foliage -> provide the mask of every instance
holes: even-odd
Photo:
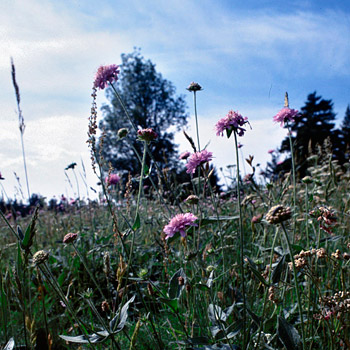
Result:
[[[175,88],[172,83],[165,79],[156,70],[155,64],[141,56],[140,51],[136,50],[129,54],[121,54],[122,62],[118,81],[115,85],[135,125],[139,128],[152,128],[158,135],[158,139],[149,146],[155,161],[163,168],[179,169],[176,146],[174,142],[174,133],[186,124],[188,116],[184,96],[176,96]],[[106,96],[110,103],[102,107],[103,119],[99,126],[106,133],[100,145],[102,149],[102,154],[106,161],[111,163],[115,169],[133,174],[139,173],[140,165],[133,149],[142,154],[142,143],[137,140],[135,132],[130,125],[119,102],[110,88],[107,88]],[[128,137],[120,139],[116,131],[122,128],[129,128]]]

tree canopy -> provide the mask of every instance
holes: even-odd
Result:
[[[144,59],[139,50],[134,50],[134,52],[121,55],[122,61],[118,82],[114,85],[121,97],[135,125],[140,129],[151,128],[158,134],[157,140],[149,145],[150,149],[155,160],[161,168],[177,169],[178,164],[177,147],[174,142],[174,133],[186,125],[188,117],[186,104],[183,96],[176,96],[175,86],[169,81],[163,78],[161,74],[157,72],[155,64],[148,60]],[[142,142],[138,141],[136,133],[132,128],[123,110],[112,89],[108,88],[105,95],[110,102],[102,107],[103,119],[100,124],[100,128],[104,130],[105,136],[102,144],[102,154],[105,160],[111,163],[114,168],[120,171],[130,171],[133,175],[140,171],[139,161],[135,155],[135,148],[140,155],[142,151]],[[128,136],[120,139],[117,131],[122,128],[128,128],[129,132]]]

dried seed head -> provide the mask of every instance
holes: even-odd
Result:
[[[183,201],[186,203],[191,205],[194,204],[198,204],[199,200],[198,196],[194,195],[190,195]]]
[[[120,139],[121,139],[127,136],[128,132],[129,132],[127,128],[122,128],[118,130],[117,134],[119,138]]]
[[[77,233],[69,233],[65,235],[63,239],[63,243],[68,244],[73,242],[77,239],[78,235]]]
[[[107,277],[110,275],[111,271],[110,260],[110,256],[109,252],[104,252],[103,259],[104,268],[103,269],[104,272]]]
[[[46,261],[48,259],[49,253],[43,250],[41,250],[37,252],[33,255],[33,261],[34,265],[38,266],[39,265]]]
[[[102,311],[107,312],[108,312],[110,308],[108,303],[106,300],[102,302],[101,307]]]
[[[266,215],[266,220],[271,224],[277,224],[287,220],[291,218],[291,208],[289,207],[285,207],[282,205],[276,205],[270,209]]]
[[[199,91],[203,89],[202,88],[200,84],[195,82],[191,82],[187,89],[188,91],[193,92]]]

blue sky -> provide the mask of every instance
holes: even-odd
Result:
[[[343,118],[346,107],[350,102],[350,1],[244,1],[192,1],[188,0],[168,1],[155,0],[103,1],[65,1],[3,0],[0,4],[0,95],[2,131],[0,135],[0,171],[6,179],[2,183],[8,195],[14,197],[16,182],[12,172],[18,173],[25,191],[25,185],[14,94],[10,74],[10,55],[14,58],[22,100],[22,110],[27,127],[24,135],[31,191],[50,197],[63,193],[73,198],[75,189],[71,189],[62,170],[70,163],[84,161],[89,185],[94,186],[98,182],[90,170],[88,149],[85,142],[91,101],[90,94],[94,74],[100,64],[120,63],[120,53],[132,52],[133,47],[141,47],[143,56],[152,60],[163,76],[174,83],[178,93],[186,94],[191,116],[188,131],[194,136],[192,97],[185,89],[191,81],[198,81],[205,89],[197,95],[201,141],[215,154],[214,162],[219,168],[234,163],[234,152],[231,140],[215,137],[214,123],[231,109],[238,110],[251,121],[252,127],[241,140],[244,157],[253,154],[256,161],[264,164],[269,158],[266,150],[278,147],[286,132],[272,123],[272,117],[283,105],[284,92],[288,90],[291,108],[299,109],[304,103],[308,94],[316,90],[322,97],[333,100],[338,122]],[[186,142],[180,134],[177,138],[181,152],[188,149]],[[102,91],[99,95],[99,104],[105,101]]]

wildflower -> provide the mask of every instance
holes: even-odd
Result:
[[[198,196],[194,195],[189,195],[184,201],[185,203],[193,205],[191,204],[198,204],[199,200]]]
[[[191,153],[188,151],[184,151],[186,152],[181,153],[179,157],[180,160],[185,160],[189,157]]]
[[[108,186],[113,185],[117,185],[115,184],[119,183],[120,179],[121,179],[119,175],[117,174],[109,174],[105,179],[105,181],[107,185]]]
[[[208,152],[207,150],[203,150],[203,151],[193,153],[189,158],[187,163],[186,166],[187,170],[185,171],[188,173],[195,173],[196,168],[201,165],[212,160],[212,152]]]
[[[158,136],[156,132],[152,131],[154,130],[150,128],[148,128],[144,129],[138,130],[137,135],[138,133],[138,138],[143,141],[150,142],[156,139],[157,139]]]
[[[117,134],[119,138],[120,139],[121,139],[127,136],[128,132],[129,132],[127,128],[122,128],[118,130]]]
[[[4,180],[6,178],[3,178],[3,177],[0,171],[0,180]]]
[[[286,122],[290,121],[294,121],[294,117],[299,113],[298,110],[290,109],[289,107],[285,107],[279,111],[273,118],[274,122],[279,122],[281,127],[283,127]]]
[[[41,250],[37,252],[33,255],[33,262],[35,266],[39,265],[43,263],[48,259],[49,253],[43,250]]]
[[[72,243],[76,240],[78,236],[77,233],[69,233],[65,235],[63,239],[63,243],[67,244]]]
[[[108,85],[108,81],[110,83],[116,82],[118,78],[119,70],[119,66],[118,66],[114,64],[106,66],[101,66],[99,67],[95,77],[94,83],[94,87],[97,88],[103,89]]]
[[[179,214],[174,217],[170,220],[169,224],[165,226],[163,231],[166,235],[166,239],[173,237],[176,232],[179,232],[182,237],[186,237],[186,231],[187,227],[192,226],[198,226],[195,222],[198,218],[191,213],[186,213],[184,214]]]
[[[327,255],[325,248],[321,248],[316,250],[316,254],[317,258],[321,259],[326,257]]]
[[[225,129],[228,137],[231,135],[232,131],[236,132],[239,136],[243,136],[246,129],[243,128],[244,124],[248,123],[249,125],[248,118],[246,117],[242,117],[242,115],[238,112],[236,112],[232,110],[230,110],[227,115],[227,116],[219,120],[216,125],[216,135],[219,136],[223,136]]]
[[[191,82],[187,89],[188,91],[193,92],[199,91],[203,89],[202,88],[200,84],[195,82]]]
[[[276,205],[270,209],[266,215],[266,220],[271,224],[277,224],[287,220],[290,219],[291,215],[291,208],[289,207],[285,207],[281,205]]]
[[[306,176],[302,178],[301,181],[306,184],[309,184],[313,182],[312,178],[310,176]]]
[[[312,216],[317,217],[317,221],[321,222],[320,223],[320,228],[322,229],[326,232],[330,234],[332,234],[332,232],[331,228],[337,224],[337,218],[335,215],[334,210],[325,206],[321,206],[311,211],[310,214]]]
[[[253,219],[252,217],[251,221],[253,224],[258,223],[260,223],[262,219],[262,214],[257,214],[259,215],[253,216]]]
[[[267,153],[271,154],[275,152],[275,150],[271,149],[267,151],[269,152]]]

